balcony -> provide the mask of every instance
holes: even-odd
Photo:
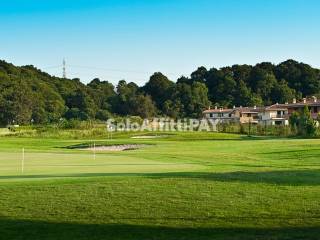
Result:
[[[289,119],[289,114],[278,114],[274,116],[272,116],[272,118],[281,119]]]

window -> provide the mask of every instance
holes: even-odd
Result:
[[[282,125],[282,121],[275,121],[275,125]]]
[[[314,113],[318,113],[318,107],[314,107],[314,111],[313,109]]]

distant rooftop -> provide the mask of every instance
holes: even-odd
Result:
[[[275,110],[284,111],[288,109],[289,108],[299,108],[305,106],[305,105],[310,106],[315,106],[320,107],[320,100],[316,97],[313,97],[309,98],[305,98],[298,102],[296,99],[293,99],[292,103],[279,104],[277,103],[270,106],[260,107],[234,107],[233,109],[227,108],[228,109],[222,108],[208,109],[203,112],[204,114],[209,113],[230,113],[236,110],[237,110],[242,113],[256,113],[266,111],[271,111]]]

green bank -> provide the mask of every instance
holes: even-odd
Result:
[[[112,139],[81,140],[49,138],[24,138],[10,137],[0,138],[0,236],[4,239],[172,239],[317,239],[320,232],[320,157],[320,139],[288,139],[258,138],[235,135],[208,133],[179,133],[159,135],[154,138],[134,138],[129,134],[120,134]],[[142,144],[144,148],[120,152],[83,150],[94,143],[97,147],[101,145]],[[25,152],[23,158],[22,148]]]

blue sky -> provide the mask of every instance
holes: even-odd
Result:
[[[278,63],[290,58],[308,63],[315,67],[320,67],[320,33],[319,29],[320,17],[320,1],[316,0],[104,0],[12,0],[1,2],[0,13],[1,28],[0,43],[0,58],[18,65],[32,64],[54,75],[61,76],[61,60],[66,57],[68,77],[80,77],[83,82],[87,82],[96,77],[115,83],[122,78],[142,85],[153,72],[161,71],[175,81],[180,75],[188,75],[200,65],[209,68],[237,64],[253,64],[263,61]]]

